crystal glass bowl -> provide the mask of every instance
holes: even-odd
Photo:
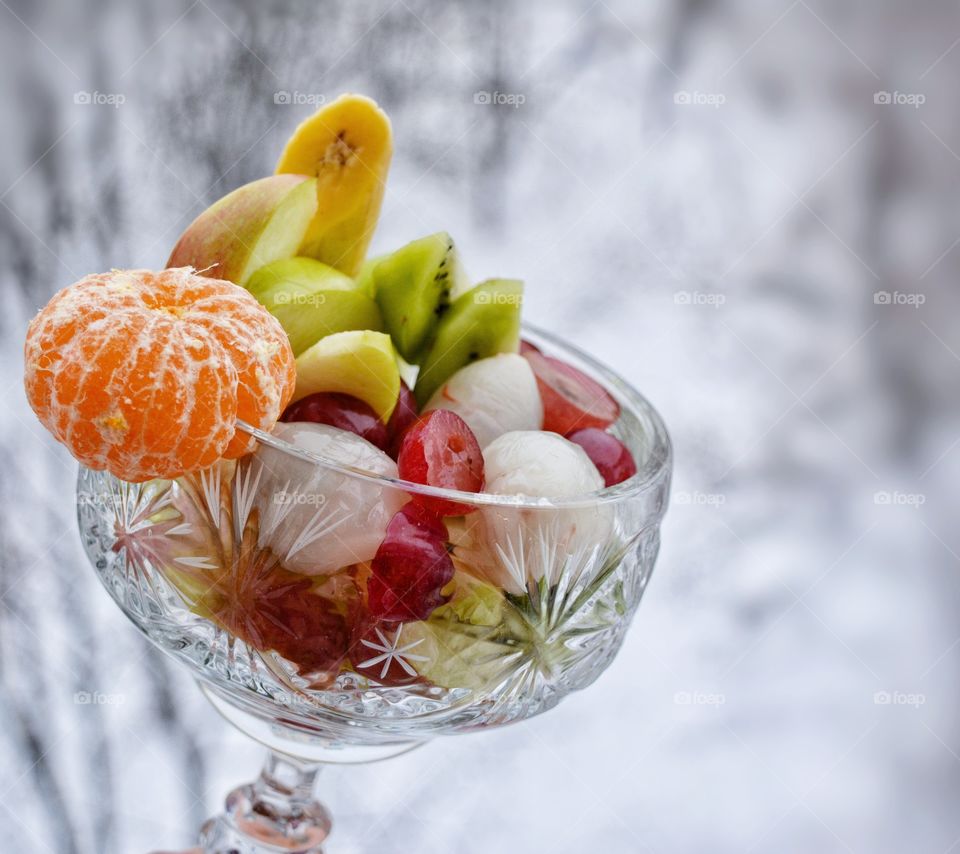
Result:
[[[399,753],[435,736],[507,724],[542,712],[594,681],[617,653],[653,569],[670,481],[671,448],[663,422],[649,403],[619,377],[576,349],[547,334],[526,329],[525,336],[546,353],[563,358],[601,383],[621,404],[621,416],[610,430],[632,450],[639,472],[629,480],[600,492],[559,500],[456,492],[412,484],[334,463],[316,451],[249,428],[259,443],[254,454],[176,479],[130,484],[105,473],[81,468],[78,485],[79,524],[85,548],[104,586],[127,616],[157,646],[190,668],[210,700],[229,721],[276,751],[257,784],[234,793],[230,821],[218,820],[205,834],[205,851],[315,851],[326,831],[312,837],[303,827],[330,826],[309,796],[312,762],[374,760]],[[447,548],[457,572],[443,593],[450,598],[425,620],[380,623],[367,616],[365,602],[369,565],[389,518],[413,496],[457,502],[465,512],[446,518]],[[251,837],[276,847],[257,847],[237,817],[275,784],[289,795],[278,799],[271,789],[272,830]],[[290,818],[290,792],[300,791],[299,825]],[[295,436],[295,425],[283,425],[278,434]]]

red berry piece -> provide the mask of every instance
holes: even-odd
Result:
[[[463,419],[451,410],[437,409],[426,414],[408,428],[403,438],[398,457],[398,471],[402,479],[435,487],[478,493],[483,487],[484,480],[482,452],[476,437]],[[467,505],[414,494],[413,500],[441,516],[464,515],[473,508]]]
[[[389,451],[391,456],[396,460],[402,440],[403,435],[408,427],[417,420],[419,414],[415,397],[405,382],[401,379],[401,385],[397,403],[389,420],[387,426],[390,446]]]
[[[444,524],[437,516],[418,504],[410,502],[394,515],[387,528],[386,535],[371,564],[372,573],[367,583],[369,613],[378,620],[400,622],[426,620],[433,611],[449,599],[440,592],[453,578],[454,566],[447,550],[447,533]]]
[[[324,424],[355,433],[373,444],[382,450],[386,450],[389,436],[387,427],[377,416],[373,409],[365,402],[346,394],[330,392],[317,392],[299,400],[288,407],[281,419],[286,422],[310,422]]]
[[[637,469],[634,459],[627,447],[614,436],[600,429],[591,427],[574,431],[566,436],[568,440],[577,444],[585,451],[605,481],[605,486],[609,487],[621,482],[636,474]]]
[[[232,633],[261,651],[273,650],[296,665],[302,674],[319,682],[333,682],[349,648],[350,638],[346,622],[330,601],[311,592],[312,579],[284,570],[264,551],[257,551],[254,557],[241,557],[229,578],[219,579],[206,595],[214,618]]]
[[[350,636],[346,620],[329,601],[314,595],[308,594],[288,603],[270,634],[270,646],[283,656],[295,664],[302,675],[330,681],[336,676],[349,648]]]
[[[535,374],[544,409],[544,430],[565,435],[579,429],[589,427],[606,428],[619,417],[620,407],[607,391],[598,383],[574,367],[558,359],[535,352],[529,351],[524,354]]]

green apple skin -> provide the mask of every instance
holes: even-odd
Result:
[[[191,266],[208,277],[228,280],[242,286],[254,271],[276,260],[294,256],[317,209],[316,179],[305,176],[284,174],[270,176],[244,185],[225,196],[201,213],[180,237],[167,262],[167,267]]]
[[[246,283],[247,290],[277,318],[287,333],[295,356],[299,356],[318,341],[329,335],[348,330],[382,330],[383,322],[378,305],[355,281],[341,272],[319,261],[304,257],[295,257],[276,261],[257,270]]]
[[[381,332],[366,330],[354,330],[336,333],[323,338],[296,358],[297,382],[291,403],[316,392],[337,392],[350,395],[366,402],[384,423],[388,421],[397,402],[400,390],[400,375],[394,346],[389,336]]]

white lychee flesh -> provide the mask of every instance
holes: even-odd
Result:
[[[590,495],[604,487],[603,479],[582,448],[554,433],[539,431],[520,431],[503,434],[484,450],[486,493],[542,499],[542,507],[483,506],[483,532],[478,529],[488,560],[483,561],[482,575],[510,592],[521,592],[544,577],[553,585],[569,562],[587,564],[596,550],[603,548],[612,531],[611,511],[607,506],[586,502],[583,507],[559,508],[551,506],[551,500]]]
[[[593,492],[603,488],[605,482],[582,447],[554,433],[534,430],[509,432],[500,436],[483,450],[486,491],[502,495],[518,495],[547,498],[565,498]]]
[[[543,423],[543,408],[535,376],[526,359],[516,354],[501,354],[471,363],[453,374],[434,394],[424,408],[424,412],[442,408],[452,410],[464,420],[476,436],[480,447],[484,448],[503,434],[514,431],[539,431]]]
[[[371,560],[383,540],[388,522],[409,498],[402,491],[300,459],[261,443],[256,453],[260,479],[255,500],[260,516],[260,545],[271,549],[287,569],[308,575],[330,574],[350,565]],[[277,438],[314,453],[332,462],[381,476],[397,478],[397,464],[381,450],[356,434],[326,425],[298,422],[277,424],[273,432]]]

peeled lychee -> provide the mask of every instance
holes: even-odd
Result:
[[[563,569],[565,560],[585,562],[593,550],[604,546],[613,531],[610,508],[592,500],[590,496],[605,487],[603,479],[582,448],[556,434],[539,431],[522,431],[503,434],[485,449],[486,493],[542,499],[542,506],[485,506],[480,509],[484,525],[473,527],[473,551],[481,550],[487,559],[478,561],[481,576],[511,592],[521,592],[544,576],[552,585]],[[554,500],[584,496],[583,506],[553,507]]]
[[[260,478],[253,494],[260,520],[259,546],[271,548],[288,570],[308,575],[329,574],[349,565],[372,560],[385,534],[388,522],[409,498],[398,489],[334,470],[322,464],[305,461],[261,443],[248,479]],[[276,424],[274,436],[335,463],[381,476],[397,478],[397,464],[380,449],[354,433],[322,424],[300,422]]]
[[[464,420],[473,432],[482,449],[500,436],[511,431],[539,431],[543,423],[543,408],[535,376],[527,361],[517,354],[502,354],[477,361],[460,369],[443,384],[424,407],[424,412],[440,408],[452,410]]]

